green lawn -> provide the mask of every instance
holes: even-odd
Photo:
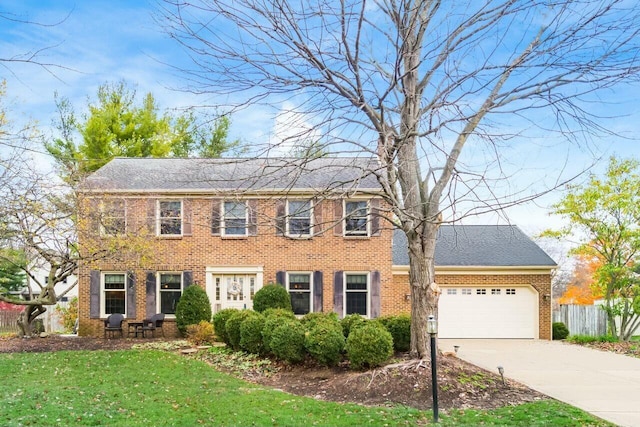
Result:
[[[315,426],[374,426],[423,425],[431,422],[432,412],[402,407],[365,407],[352,404],[340,404],[296,396],[254,385],[218,372],[202,362],[171,353],[153,350],[107,351],[6,354],[0,356],[0,425],[15,426],[83,425],[162,426],[208,425],[225,426]],[[577,409],[552,401],[543,402],[491,411],[455,411],[441,416],[442,425],[508,425],[512,426],[551,425],[566,426],[609,425]]]

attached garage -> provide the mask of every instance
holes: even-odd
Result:
[[[444,338],[538,338],[538,294],[534,289],[528,286],[516,287],[498,287],[474,286],[472,287],[442,287],[442,292],[439,302],[439,337]]]
[[[436,282],[441,290],[438,312],[438,336],[442,338],[502,338],[551,339],[551,272],[558,266],[543,250],[516,226],[456,225],[442,225],[439,230],[436,243],[435,264]],[[393,262],[394,286],[401,288],[394,291],[399,293],[404,289],[406,312],[410,311],[408,282],[409,262],[406,237],[402,231],[395,230],[393,245]]]

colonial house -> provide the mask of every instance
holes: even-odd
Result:
[[[251,309],[254,294],[267,283],[279,283],[289,291],[296,315],[319,311],[334,311],[341,317],[354,312],[369,317],[410,312],[406,241],[394,228],[374,172],[379,166],[375,158],[322,158],[311,160],[274,158],[244,159],[115,159],[86,179],[81,192],[88,209],[81,214],[90,226],[80,233],[81,244],[91,238],[106,247],[112,239],[131,237],[139,241],[134,246],[149,255],[143,257],[117,256],[82,265],[79,271],[79,334],[102,335],[104,319],[111,313],[123,313],[131,323],[161,312],[166,315],[165,333],[177,334],[172,318],[183,290],[192,284],[205,288],[214,312],[230,307]],[[556,264],[515,226],[491,227],[443,226],[438,241],[437,280],[443,289],[440,312],[441,336],[550,338],[550,273]]]

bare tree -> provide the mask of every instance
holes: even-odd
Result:
[[[276,105],[284,99],[296,103],[297,110],[313,119],[315,129],[323,129],[325,150],[378,155],[379,168],[367,172],[377,176],[397,224],[408,236],[412,317],[412,354],[422,357],[428,354],[428,339],[423,323],[428,314],[437,314],[439,287],[435,284],[434,257],[437,231],[446,208],[454,211],[445,218],[453,221],[465,215],[499,209],[538,196],[501,189],[493,179],[505,179],[500,153],[511,143],[531,131],[538,135],[561,135],[564,140],[579,142],[606,131],[596,114],[589,112],[586,103],[616,84],[638,82],[640,30],[639,3],[619,0],[562,0],[536,1],[496,0],[445,2],[434,0],[349,0],[312,2],[280,0],[187,1],[165,0],[159,20],[169,34],[189,51],[195,67],[183,71],[192,92],[215,94],[218,99],[227,99],[237,107],[250,104]],[[465,212],[454,209],[461,200],[474,200],[474,206]],[[466,158],[461,154],[469,145],[484,158]]]

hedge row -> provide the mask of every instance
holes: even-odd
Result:
[[[410,329],[410,320],[408,316],[389,316],[374,320],[369,320],[357,315],[349,315],[340,321],[335,313],[309,313],[298,320],[291,311],[281,308],[267,308],[261,313],[250,310],[225,309],[215,314],[213,320],[216,335],[231,348],[265,356],[270,355],[292,364],[301,362],[310,357],[320,364],[328,366],[336,366],[346,356],[352,368],[357,369],[379,366],[391,357],[394,350],[405,351],[409,349]]]

